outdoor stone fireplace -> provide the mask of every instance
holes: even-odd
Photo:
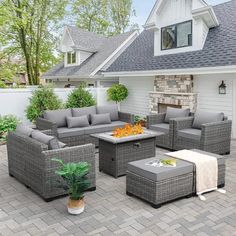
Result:
[[[191,112],[195,112],[197,105],[197,94],[193,92],[193,76],[189,75],[181,75],[175,76],[156,76],[154,83],[154,91],[150,92],[150,113],[160,113],[165,112],[167,107],[186,108],[190,108]]]

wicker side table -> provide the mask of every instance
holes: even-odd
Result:
[[[111,136],[111,133],[96,134],[91,136],[98,138],[99,142],[99,170],[111,175],[117,178],[117,177],[125,175],[127,170],[127,164],[133,161],[153,157],[155,156],[156,142],[156,136],[165,134],[161,132],[154,132],[145,130],[144,134],[122,138],[116,138]]]
[[[143,160],[133,162],[128,164],[127,170],[126,183],[126,189],[127,195],[135,196],[148,202],[155,208],[159,208],[162,204],[185,197],[190,197],[196,194],[196,189],[195,168],[194,164],[181,160],[177,160],[177,167],[155,167],[146,165],[149,161],[160,159],[165,157],[163,156],[159,155],[154,158]],[[224,157],[217,155],[209,153],[203,153],[217,157],[219,169],[218,174],[218,186],[222,188],[225,184],[225,161]],[[204,152],[197,150],[193,150],[195,151]]]

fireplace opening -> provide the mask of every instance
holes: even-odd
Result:
[[[158,113],[165,113],[167,109],[167,107],[178,108],[182,108],[182,106],[180,105],[169,104],[159,103],[158,106]]]

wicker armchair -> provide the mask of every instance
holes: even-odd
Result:
[[[165,121],[166,113],[161,113],[157,114],[147,115],[147,128],[153,130],[160,131],[165,133],[165,135],[158,136],[156,139],[156,142],[157,146],[163,147],[169,149],[173,149],[173,138],[174,124],[172,118],[169,122],[169,124],[165,123]]]
[[[82,145],[90,143],[94,144],[97,148],[98,144],[98,139],[94,137],[93,136],[92,138],[90,134],[83,133],[71,135],[67,137],[59,137],[58,132],[57,124],[45,119],[40,117],[36,121],[36,125],[37,129],[42,130],[46,130],[50,129],[52,132],[54,136],[58,137],[58,138],[61,142],[65,143],[69,146],[75,146]],[[127,113],[122,112],[118,112],[118,115],[120,124],[116,125],[120,127],[126,123],[130,123],[133,124],[134,122],[134,115]],[[114,128],[118,128],[116,126],[112,125],[111,126],[107,125],[105,133],[106,132],[112,131]],[[103,130],[99,131],[95,125],[94,127],[94,131],[92,134],[104,132]],[[120,123],[123,122],[125,123]]]
[[[52,161],[51,158],[57,158],[62,160],[67,163],[68,162],[79,162],[83,161],[88,162],[91,166],[90,172],[88,176],[90,183],[90,190],[96,190],[95,162],[95,149],[94,145],[90,144],[82,146],[71,147],[67,147],[62,149],[52,150],[48,150],[48,146],[37,141],[29,137],[12,132],[10,132],[8,136],[7,149],[8,155],[8,159],[9,175],[17,179],[31,189],[41,196],[45,201],[49,201],[54,199],[67,193],[63,190],[56,187],[56,182],[59,177],[55,174],[55,170],[59,167],[58,163]]]
[[[174,129],[173,146],[174,150],[189,149],[198,149],[209,152],[219,154],[230,154],[231,136],[232,122],[225,117],[223,121],[204,124],[201,127],[201,129],[197,129],[193,128],[194,117],[189,117],[185,118],[178,118],[174,120]]]

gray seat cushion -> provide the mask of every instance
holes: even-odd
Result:
[[[66,117],[67,123],[67,127],[70,128],[86,127],[90,126],[89,125],[88,116],[86,115],[78,117]]]
[[[153,130],[161,132],[165,132],[163,133],[167,134],[169,133],[169,124],[165,123],[162,123],[158,124],[152,125],[151,124],[150,129]]]
[[[90,116],[94,114],[96,114],[96,106],[89,106],[91,107],[77,108],[72,108],[72,115],[73,117],[77,117],[87,115],[88,117],[89,123],[91,120]]]
[[[74,128],[60,127],[62,128],[58,128],[57,133],[58,131],[58,137],[61,138],[73,137],[74,136],[84,135],[84,129],[86,128]]]
[[[218,113],[208,112],[201,110],[197,110],[195,114],[193,124],[193,128],[201,129],[202,125],[205,124],[210,123],[223,121],[224,117],[224,113]]]
[[[178,118],[183,117],[188,117],[190,113],[190,109],[181,109],[169,107],[167,107],[166,115],[165,120],[166,123],[169,123],[170,119]]]
[[[161,159],[158,157],[153,157],[155,158],[151,158],[137,161],[133,162],[130,162],[127,167],[128,171],[129,171],[135,174],[156,182],[175,177],[185,174],[192,173],[193,171],[193,164],[188,162],[184,161],[178,159],[176,165],[178,166],[174,167],[154,167],[146,164],[154,160]],[[165,156],[163,154],[163,158],[161,157],[163,159],[172,159],[171,157]]]
[[[58,128],[61,127],[66,127],[67,125],[66,121],[66,117],[72,117],[72,114],[71,109],[60,109],[62,110],[46,111],[44,112],[43,117],[48,120],[52,122],[56,123]]]
[[[28,137],[30,137],[32,135],[33,129],[26,126],[22,124],[18,124],[20,125],[17,125],[16,129],[16,133],[27,136]]]
[[[118,106],[116,105],[109,105],[105,106],[98,106],[97,109],[97,114],[101,114],[110,113],[111,121],[118,121],[119,117],[118,112]]]
[[[107,132],[113,131],[115,128],[119,128],[124,126],[126,123],[127,125],[127,123],[120,121],[115,121],[110,124],[100,125],[87,127],[85,128],[84,129],[86,135],[91,134]]]
[[[91,115],[91,125],[94,126],[104,124],[111,124],[111,122],[110,113],[105,113],[107,114],[99,114]]]
[[[187,129],[179,130],[178,132],[178,136],[189,139],[196,140],[196,141],[200,141],[201,137],[201,131],[202,130],[196,129],[189,128],[191,129]]]

